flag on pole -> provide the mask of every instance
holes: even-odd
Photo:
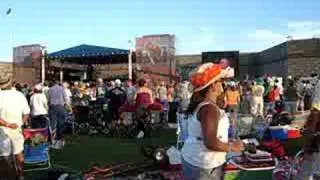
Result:
[[[7,15],[11,14],[11,10],[12,11],[10,7],[6,12],[6,16]]]

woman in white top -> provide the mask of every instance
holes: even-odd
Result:
[[[232,143],[228,141],[228,136],[229,120],[225,113],[218,106],[217,98],[223,91],[221,78],[223,77],[224,73],[220,66],[212,63],[206,63],[197,68],[195,71],[190,74],[190,81],[194,87],[194,91],[187,111],[188,119],[188,136],[181,151],[183,159],[183,171],[184,179],[189,180],[210,180],[223,179],[224,174],[223,171],[223,166],[226,161],[226,152],[230,151],[239,152],[243,149],[243,143],[239,140]]]
[[[48,105],[48,101],[46,96],[42,91],[42,86],[39,84],[34,87],[34,93],[31,97],[30,99],[31,115],[31,127],[34,128],[43,128],[47,126]]]

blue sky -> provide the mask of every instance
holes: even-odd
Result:
[[[291,36],[295,39],[310,38],[315,36],[320,37],[320,14],[319,10],[320,0],[187,0],[177,0],[173,1],[165,0],[158,1],[152,0],[47,0],[0,0],[0,7],[0,57],[0,61],[11,60],[12,46],[37,43],[47,46],[48,51],[52,52],[80,44],[88,44],[122,48],[128,48],[128,40],[134,40],[135,37],[149,34],[168,33],[176,35],[176,44],[177,54],[195,54],[204,51],[236,50],[245,51],[259,51],[286,40],[286,36]],[[12,13],[8,16],[4,15],[8,8],[12,8]]]

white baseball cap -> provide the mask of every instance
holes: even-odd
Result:
[[[231,86],[236,86],[236,83],[233,81],[232,81],[228,84]]]
[[[115,81],[115,85],[119,87],[120,85],[121,87],[121,80],[120,79],[116,79]]]
[[[43,90],[42,89],[42,85],[40,84],[36,84],[38,85],[35,85],[34,89],[35,89],[39,91]]]

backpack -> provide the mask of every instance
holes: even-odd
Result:
[[[294,120],[294,116],[288,112],[280,112],[282,113],[278,113],[274,115],[271,124],[270,122],[270,126],[277,126],[281,125],[282,126],[286,125],[290,125],[293,120]]]

